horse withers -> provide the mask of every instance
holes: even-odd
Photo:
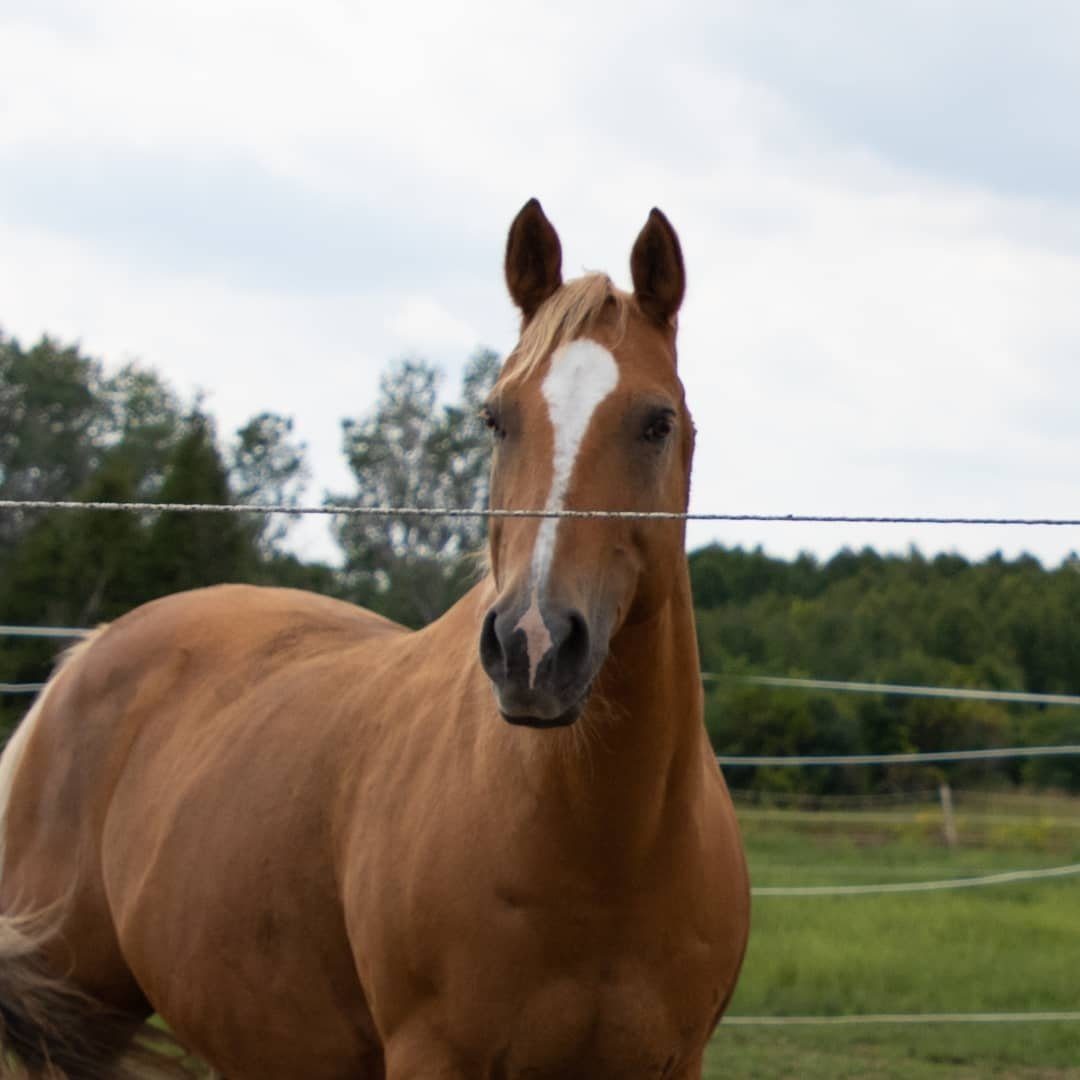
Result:
[[[224,585],[151,602],[92,634],[61,664],[0,760],[0,1070],[69,1078],[169,1076],[182,1066],[144,1022],[157,1011],[182,1045],[230,1080],[700,1077],[705,1046],[734,989],[748,935],[749,886],[733,808],[707,740],[684,536],[694,434],[676,369],[676,318],[685,287],[680,243],[665,217],[654,209],[631,251],[632,295],[595,273],[563,284],[559,238],[534,199],[515,218],[504,269],[523,327],[483,412],[493,440],[491,507],[502,510],[674,512],[673,518],[495,517],[490,524],[488,574],[441,619],[415,633],[351,605],[299,591]]]

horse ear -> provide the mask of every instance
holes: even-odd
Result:
[[[538,200],[533,198],[527,202],[514,219],[509,232],[505,260],[505,274],[510,295],[528,322],[544,301],[550,297],[562,284],[561,267],[561,246],[557,233],[545,215]]]
[[[631,255],[631,272],[635,296],[642,311],[656,322],[669,325],[678,311],[685,293],[685,272],[681,249],[677,234],[664,214],[658,208],[653,208],[645,225],[636,239]]]

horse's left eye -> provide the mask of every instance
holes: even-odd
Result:
[[[666,411],[650,417],[643,433],[643,438],[649,443],[660,443],[665,441],[672,433],[674,429],[674,415]]]

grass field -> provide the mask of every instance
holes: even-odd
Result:
[[[840,897],[760,897],[755,900],[751,941],[740,985],[728,1015],[754,1016],[1059,1011],[1080,1011],[1080,876],[946,892]],[[748,807],[739,810],[753,879],[756,886],[842,884],[933,880],[1080,862],[1080,799],[1003,797],[958,799],[959,848],[951,851],[942,844],[940,813],[932,806],[894,810],[809,812]],[[710,1049],[705,1075],[716,1078],[971,1077],[1080,1077],[1080,1022],[830,1027],[721,1027]]]

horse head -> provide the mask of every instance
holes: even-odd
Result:
[[[522,330],[482,413],[494,439],[490,506],[497,510],[685,512],[688,502],[694,430],[676,369],[677,314],[686,284],[678,236],[662,213],[653,208],[630,254],[633,293],[619,291],[605,274],[592,274],[563,284],[560,241],[535,198],[519,212],[509,231],[505,267],[509,292],[522,314]],[[489,531],[490,563],[497,595],[483,621],[479,652],[503,717],[512,724],[555,728],[573,723],[581,713],[614,639],[622,627],[655,617],[668,601],[684,565],[684,522],[677,520],[595,517],[495,517]]]

